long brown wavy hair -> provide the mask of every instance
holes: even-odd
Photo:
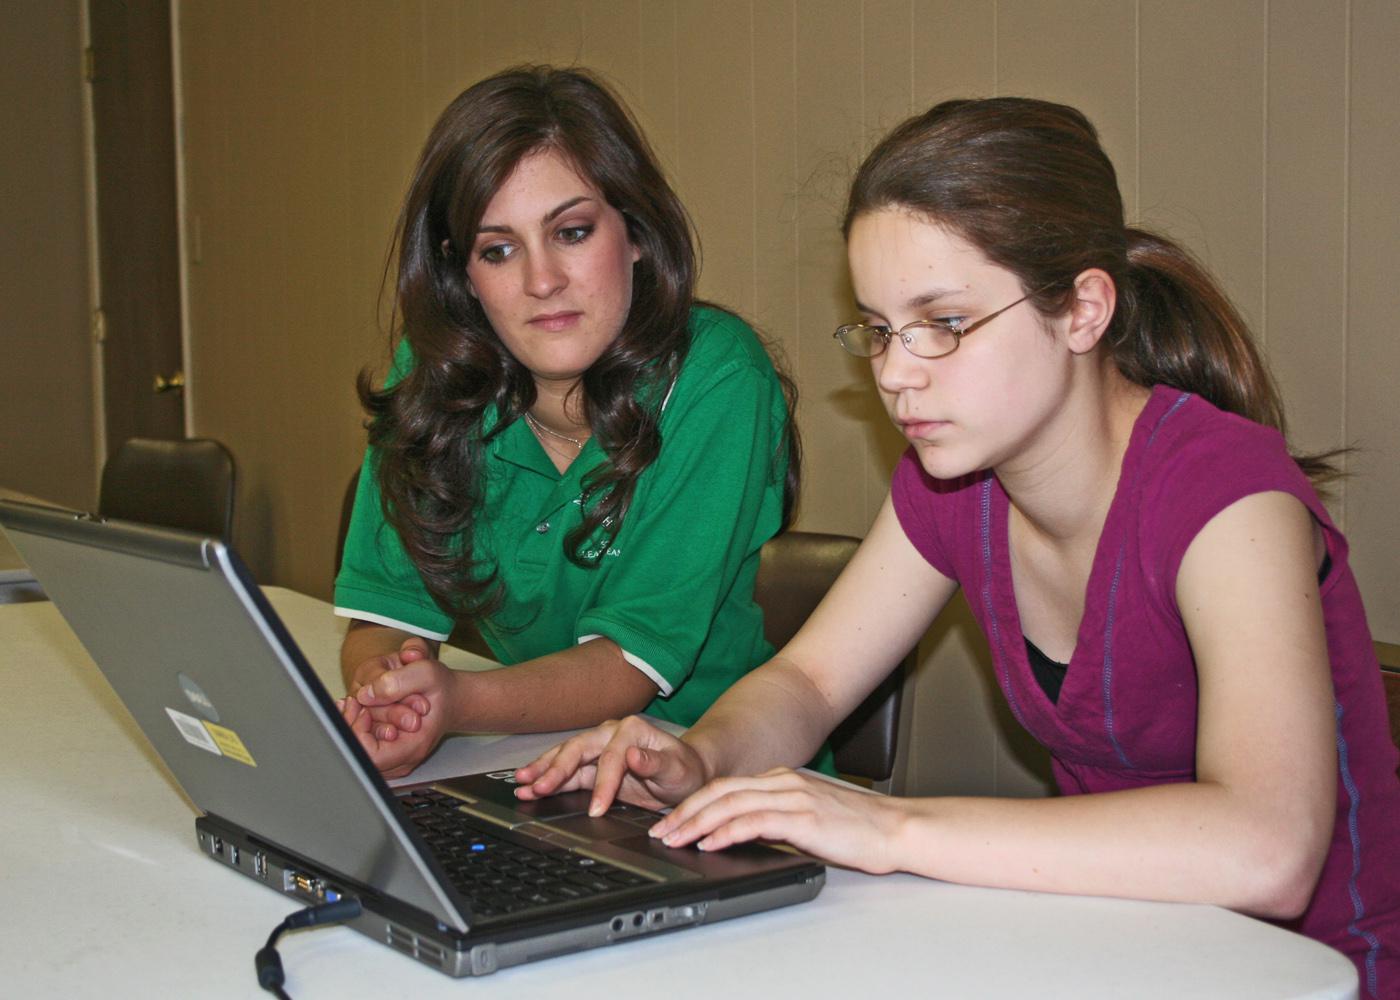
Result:
[[[1115,171],[1087,117],[1071,107],[1034,99],[1009,97],[944,102],[896,127],[867,157],[852,183],[842,232],[862,213],[895,206],[947,227],[972,244],[990,261],[1014,273],[1042,316],[1061,315],[1069,306],[1076,276],[1095,267],[1110,275],[1118,289],[1117,307],[1105,339],[1119,372],[1143,387],[1164,384],[1200,395],[1218,407],[1285,433],[1285,418],[1279,392],[1242,318],[1214,279],[1189,252],[1167,239],[1126,225]],[[1329,460],[1342,452],[1293,456],[1313,482],[1321,484],[1339,475]]]
[[[603,82],[584,70],[523,65],[491,76],[464,91],[441,114],[424,145],[400,214],[390,259],[397,253],[394,327],[411,348],[414,364],[401,380],[377,390],[368,368],[358,379],[359,396],[367,412],[385,521],[397,532],[434,599],[453,616],[489,613],[500,601],[495,569],[474,559],[472,524],[484,497],[482,461],[487,443],[532,407],[537,392],[531,373],[503,346],[466,281],[466,262],[486,205],[524,157],[546,149],[559,153],[621,213],[640,258],[634,267],[631,305],[621,333],[580,381],[585,417],[608,458],[583,479],[583,522],[563,540],[570,559],[585,564],[585,549],[604,553],[622,525],[640,474],[658,456],[660,403],[690,348],[689,318],[695,291],[697,256],[691,220],[660,170],[656,157],[627,109]],[[790,407],[786,443],[789,460],[785,489],[784,527],[790,518],[800,472],[799,447]],[[483,417],[493,406],[498,417],[490,433],[482,434]],[[795,404],[792,382],[780,373],[791,406]]]

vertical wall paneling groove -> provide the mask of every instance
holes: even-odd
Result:
[[[1352,0],[1346,0],[1343,34],[1344,53],[1342,72],[1344,97],[1341,112],[1343,133],[1342,166],[1341,272],[1340,276],[1343,311],[1340,327],[1342,383],[1339,390],[1338,410],[1344,435],[1347,431],[1346,414],[1348,409],[1347,386],[1348,360],[1350,353],[1351,306],[1350,283],[1351,145],[1351,106]],[[1343,531],[1348,530],[1346,481],[1339,488],[1339,502],[1340,526]],[[1352,466],[1351,456],[1348,452],[1340,461],[1341,468],[1349,474]],[[1340,443],[1344,445],[1351,443],[1345,435]]]

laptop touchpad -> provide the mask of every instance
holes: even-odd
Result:
[[[635,837],[639,831],[638,824],[606,815],[594,818],[584,814],[551,819],[545,825],[550,829],[592,841],[610,841],[628,837]],[[649,816],[647,826],[655,821],[655,816]]]

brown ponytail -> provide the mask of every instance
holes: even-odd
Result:
[[[1056,316],[1068,308],[1076,276],[1094,267],[1110,274],[1118,290],[1118,307],[1105,340],[1121,374],[1143,387],[1163,384],[1198,394],[1219,408],[1285,432],[1286,427],[1279,393],[1243,319],[1208,272],[1192,255],[1167,239],[1126,226],[1115,172],[1091,123],[1076,109],[1026,97],[946,101],[896,127],[866,158],[852,183],[843,229],[846,234],[857,215],[886,208],[901,208],[950,228],[981,251],[988,260],[1015,273],[1042,315]],[[1339,475],[1328,460],[1340,452],[1294,458],[1317,485]]]
[[[1281,430],[1285,427],[1282,407],[1270,375],[1241,316],[1197,260],[1178,245],[1148,232],[1128,228],[1126,282],[1120,282],[1118,309],[1108,337],[1118,369],[1127,379],[1142,385],[1165,384],[1201,395],[1218,407]]]

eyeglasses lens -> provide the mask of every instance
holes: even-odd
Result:
[[[876,328],[857,324],[842,327],[837,332],[836,337],[841,346],[850,354],[860,357],[872,357],[882,352],[885,347],[885,338]]]
[[[958,337],[946,327],[936,324],[914,323],[904,328],[901,333],[910,352],[922,358],[935,358],[951,352],[957,347]]]
[[[942,324],[916,322],[906,326],[896,333],[889,333],[880,328],[857,324],[842,327],[837,331],[836,338],[842,347],[851,354],[860,357],[872,357],[882,354],[893,339],[900,338],[911,353],[922,358],[936,358],[952,352],[958,345],[958,336]]]

